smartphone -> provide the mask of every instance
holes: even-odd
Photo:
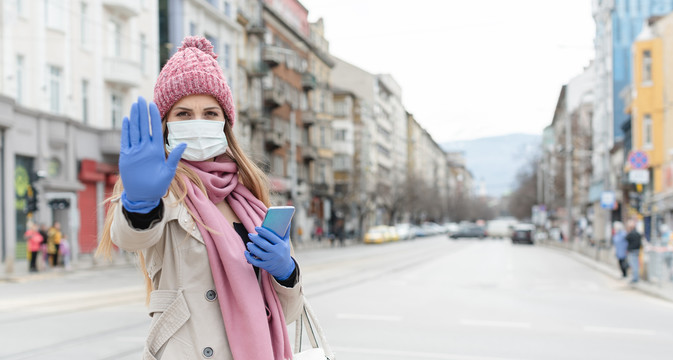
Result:
[[[295,209],[293,206],[273,206],[269,207],[261,226],[273,232],[280,237],[284,238],[290,226],[291,220],[293,216]]]

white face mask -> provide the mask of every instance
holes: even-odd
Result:
[[[196,120],[187,120],[167,122],[168,132],[166,149],[170,152],[181,143],[186,143],[187,147],[182,155],[182,159],[193,161],[204,161],[225,153],[228,145],[224,130],[224,121],[203,120],[200,119]]]

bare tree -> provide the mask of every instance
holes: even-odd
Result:
[[[516,178],[517,186],[515,191],[510,196],[508,203],[508,209],[511,215],[519,219],[526,219],[531,217],[532,206],[536,204],[537,200],[537,179],[538,173],[537,168],[539,163],[537,158],[531,159],[519,169]]]

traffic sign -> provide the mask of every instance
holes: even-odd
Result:
[[[616,198],[615,193],[612,191],[603,191],[601,194],[601,207],[605,209],[613,209],[615,204]]]
[[[649,171],[644,169],[635,169],[629,171],[628,178],[630,183],[641,184],[648,184],[650,181]]]
[[[648,157],[646,153],[642,151],[632,151],[629,155],[628,161],[632,169],[646,169],[649,165],[648,161]]]

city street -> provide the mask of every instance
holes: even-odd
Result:
[[[673,304],[635,291],[626,282],[603,275],[560,251],[540,246],[514,245],[504,240],[449,240],[445,235],[379,245],[356,245],[340,248],[304,249],[295,254],[302,269],[305,290],[339,360],[386,359],[515,360],[562,359],[670,359],[673,336]],[[150,318],[145,311],[142,278],[134,267],[82,271],[44,280],[0,284],[0,359],[139,359]]]

